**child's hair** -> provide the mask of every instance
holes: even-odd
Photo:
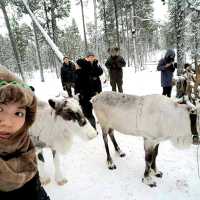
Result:
[[[31,126],[35,119],[36,107],[36,99],[33,93],[32,96],[31,93],[33,92],[25,91],[28,90],[32,90],[30,89],[23,89],[18,86],[14,86],[14,85],[9,84],[6,86],[2,86],[4,87],[0,88],[0,103],[7,103],[12,102],[19,103],[26,108],[26,113],[25,126],[27,127]]]
[[[9,102],[19,103],[26,108],[26,113],[25,126],[27,129],[30,125],[31,126],[35,119],[36,109],[37,101],[35,96],[32,90],[29,86],[24,83],[13,74],[10,71],[6,70],[6,73],[4,68],[0,67],[0,103],[11,103]],[[8,75],[9,73],[9,77]]]

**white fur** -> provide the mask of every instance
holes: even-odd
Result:
[[[64,154],[68,151],[72,144],[74,134],[80,136],[82,139],[87,140],[91,139],[97,136],[97,132],[93,128],[88,121],[84,126],[80,127],[78,122],[64,120],[61,116],[55,114],[55,110],[51,108],[49,104],[44,102],[39,101],[37,111],[36,120],[30,130],[30,135],[35,139],[40,139],[39,142],[43,142],[46,146],[51,148],[52,150],[56,150],[56,155],[54,159],[55,173],[55,179],[59,185],[63,184],[67,182],[67,180],[62,173],[59,158],[59,153]],[[45,172],[44,165],[45,164],[38,160],[40,173],[41,182],[46,183],[50,181],[50,179]],[[80,108],[76,100],[69,98],[67,105],[73,110],[81,109]],[[35,140],[36,146],[37,146],[38,141]]]
[[[159,143],[164,140],[168,139],[172,140],[176,147],[183,147],[187,146],[192,143],[190,124],[189,113],[186,105],[179,104],[174,102],[169,98],[162,95],[151,95],[141,96],[127,95],[114,92],[103,92],[92,99],[94,110],[100,124],[104,128],[112,128],[124,134],[126,134],[138,136],[142,136],[157,143]]]

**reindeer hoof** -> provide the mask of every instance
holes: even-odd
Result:
[[[125,153],[120,150],[117,151],[120,157],[125,157],[127,155]]]
[[[151,177],[145,177],[147,178],[142,178],[142,182],[147,185],[151,187],[156,187],[157,185],[155,181],[153,181]]]
[[[120,152],[120,157],[125,157],[126,155],[126,154],[122,152],[121,154]]]
[[[61,186],[67,183],[68,182],[67,179],[62,179],[64,180],[57,181],[57,183],[60,187]]]
[[[116,165],[111,165],[113,166],[109,166],[108,169],[112,170],[116,169]]]
[[[116,169],[116,165],[112,162],[108,161],[108,169],[112,170],[115,169]]]

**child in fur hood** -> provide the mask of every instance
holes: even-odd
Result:
[[[24,83],[19,79],[12,73],[4,67],[0,66],[0,199],[4,200],[12,200],[16,199],[25,200],[49,200],[49,198],[41,185],[39,178],[36,160],[36,156],[35,149],[29,136],[28,131],[30,127],[33,123],[35,119],[36,111],[36,107],[37,103],[36,98],[30,87]]]

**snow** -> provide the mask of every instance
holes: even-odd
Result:
[[[143,141],[141,137],[125,136],[119,133],[114,134],[122,150],[126,153],[126,157],[120,158],[115,152],[113,146],[109,140],[110,151],[113,159],[117,166],[116,170],[111,171],[107,169],[106,160],[106,153],[104,147],[101,131],[99,129],[99,135],[94,139],[88,142],[84,142],[80,138],[75,137],[71,150],[67,154],[62,156],[62,166],[64,173],[68,179],[68,183],[62,186],[58,186],[54,179],[52,157],[48,149],[44,152],[48,158],[46,169],[52,180],[51,183],[44,187],[52,200],[140,200],[170,200],[174,199],[179,200],[196,200],[200,199],[200,180],[198,176],[197,153],[197,146],[192,145],[188,150],[179,150],[174,147],[167,141],[160,144],[157,160],[157,166],[164,174],[162,179],[156,178],[157,188],[151,188],[141,182],[143,176],[145,164],[144,157]],[[160,72],[156,72],[156,65],[160,56],[153,57],[145,66],[147,69],[141,72],[134,73],[134,69],[126,67],[124,70],[124,92],[130,94],[144,95],[147,94],[160,94],[162,90],[160,83]],[[45,82],[41,83],[38,73],[30,83],[35,87],[36,93],[40,98],[45,99],[51,98],[61,91],[61,83],[54,73],[45,73]],[[111,90],[108,83],[104,85],[103,90]],[[127,116],[127,123],[130,123]],[[172,93],[175,94],[174,88]]]

